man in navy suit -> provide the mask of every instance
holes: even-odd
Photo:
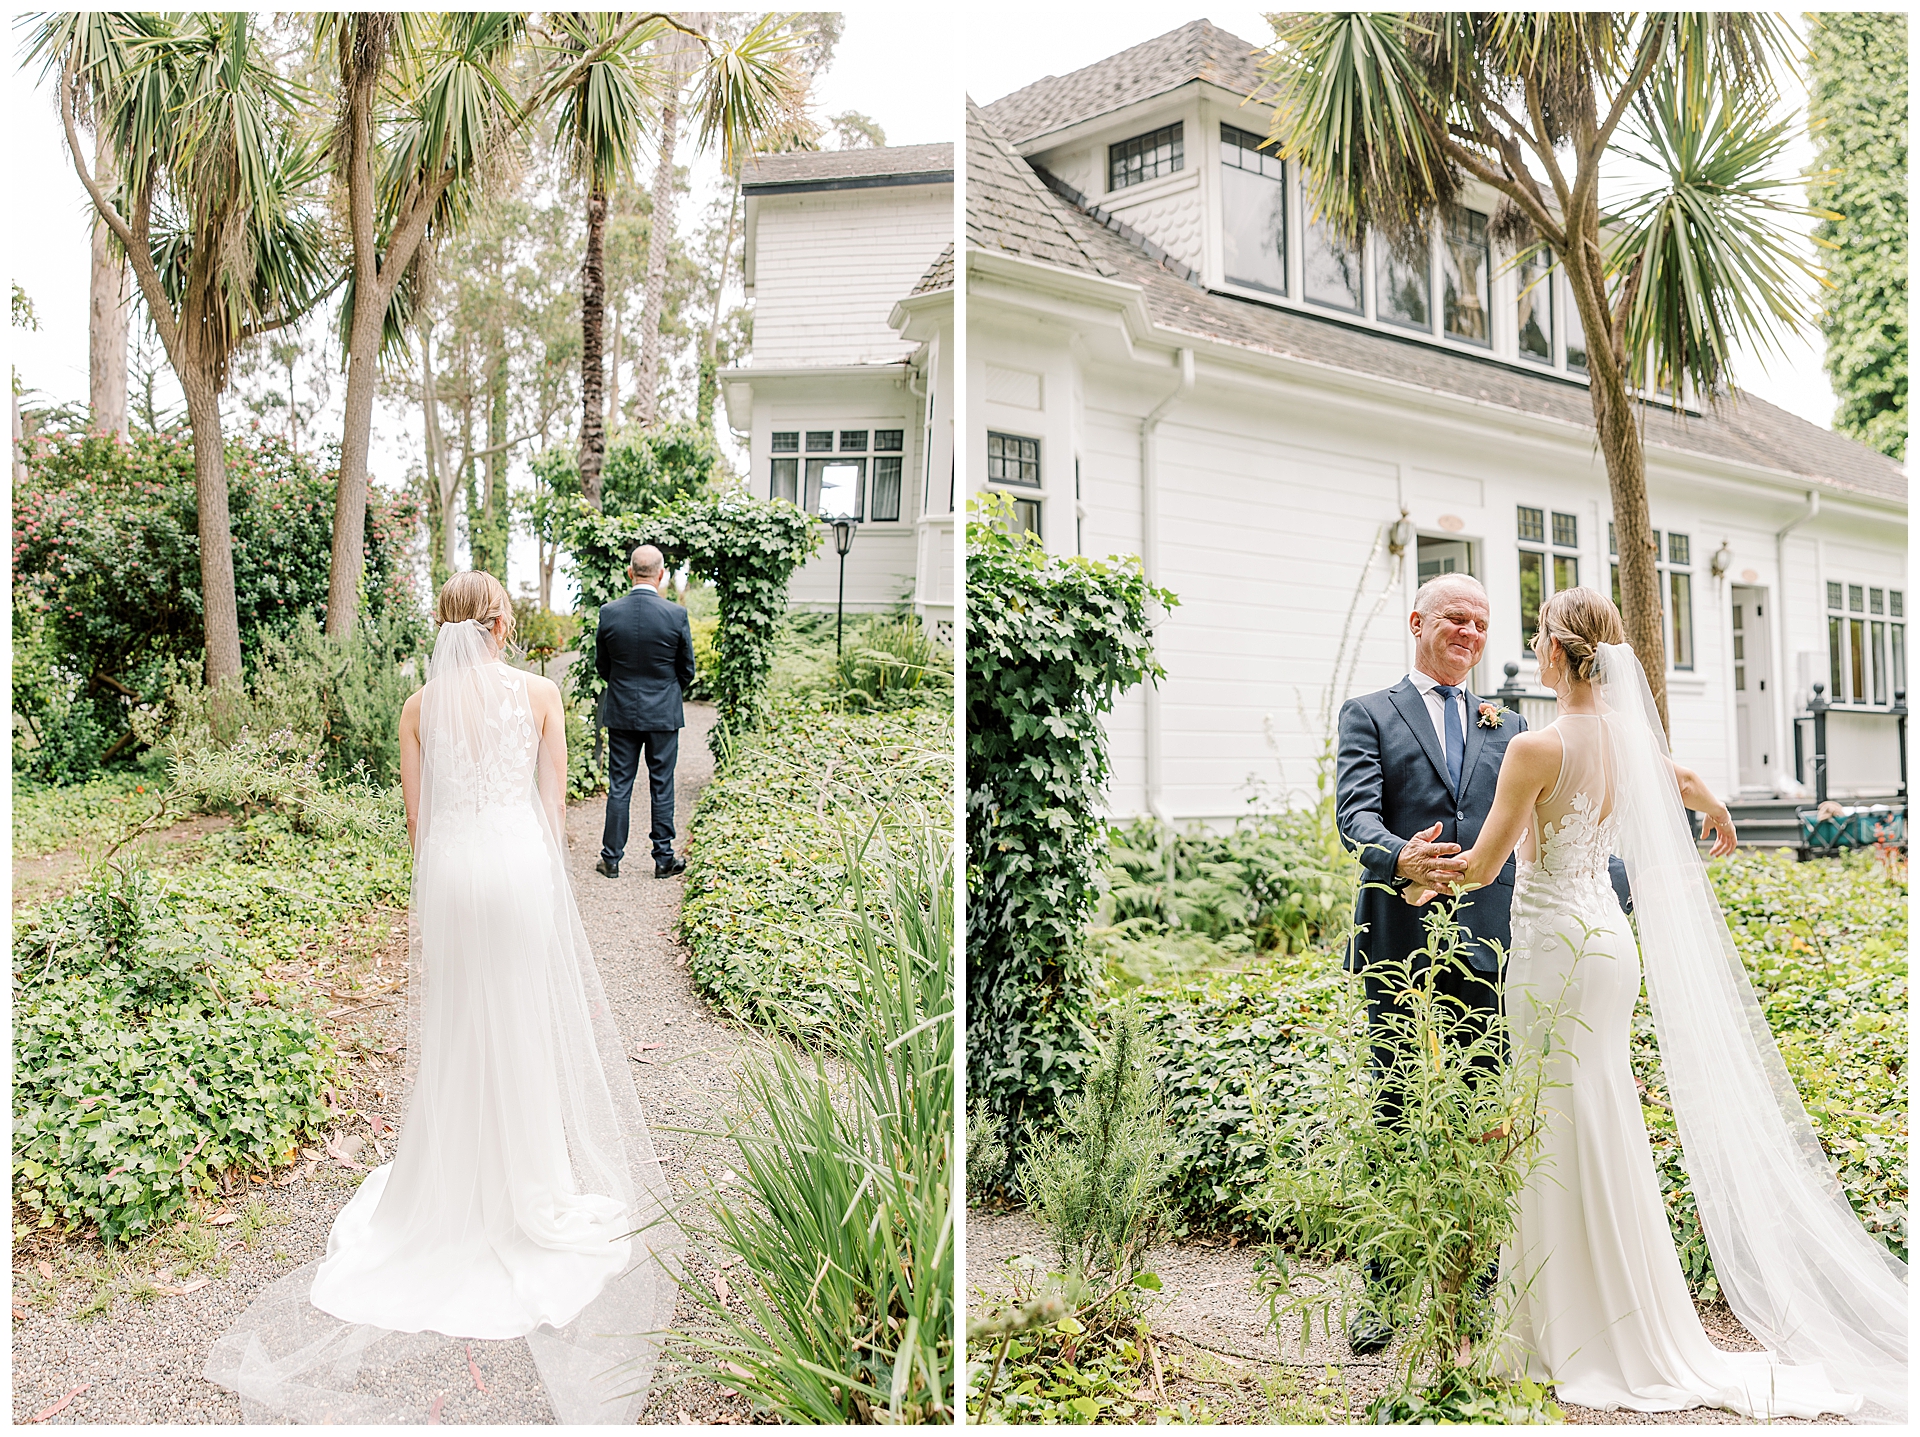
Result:
[[[663,554],[650,544],[633,551],[628,572],[633,585],[629,593],[599,609],[595,648],[596,668],[606,685],[600,701],[600,723],[609,730],[610,775],[601,858],[595,871],[615,879],[628,842],[630,804],[641,752],[645,751],[651,791],[651,844],[656,879],[684,872],[685,862],[674,853],[674,785],[679,731],[684,725],[683,692],[696,675],[688,612],[659,593],[665,575]]]

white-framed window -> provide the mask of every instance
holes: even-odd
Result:
[[[872,477],[868,518],[870,522],[899,521],[901,514],[904,430],[896,429],[872,431]]]
[[[799,468],[800,432],[796,431],[774,431],[771,436],[770,451],[769,498],[798,503],[800,493],[798,485]]]
[[[768,497],[796,502],[808,512],[827,519],[846,517],[863,520],[898,520],[900,511],[900,474],[903,431],[816,427],[774,431],[770,438]]]
[[[1026,499],[1015,499],[1013,505],[1012,532],[1031,534],[1036,541],[1044,542],[1042,523],[1043,501]]]
[[[1364,241],[1357,249],[1347,246],[1332,227],[1313,215],[1307,181],[1301,181],[1302,213],[1304,224],[1303,259],[1303,294],[1305,299],[1318,305],[1355,314],[1365,312]]]
[[[1578,524],[1577,515],[1522,505],[1516,507],[1516,521],[1523,647],[1530,649],[1539,628],[1540,609],[1553,593],[1579,585]]]
[[[1566,365],[1569,371],[1586,374],[1588,365],[1586,344],[1583,325],[1563,271],[1559,281],[1563,300],[1562,311],[1565,316],[1565,343]]]
[[[1554,363],[1554,295],[1558,278],[1549,255],[1543,250],[1514,266],[1516,290],[1518,354],[1523,359],[1551,367]]]
[[[1449,338],[1488,348],[1492,346],[1491,315],[1489,310],[1491,259],[1487,216],[1464,206],[1453,206],[1447,214],[1441,232],[1440,256],[1443,302],[1442,317],[1443,331]]]
[[[1867,584],[1826,581],[1829,652],[1829,702],[1872,707],[1889,707],[1894,694],[1906,690],[1904,640],[1904,591]]]
[[[1177,121],[1172,124],[1109,146],[1109,191],[1115,191],[1178,172],[1184,167],[1184,143],[1183,122]]]
[[[1690,535],[1657,529],[1653,531],[1666,663],[1670,669],[1690,671],[1696,667],[1694,629],[1692,618],[1692,575]],[[1617,608],[1621,602],[1616,531],[1611,521],[1608,526],[1611,596]]]
[[[1040,440],[1034,437],[990,431],[987,436],[987,479],[989,483],[1041,488]]]
[[[1384,323],[1431,333],[1432,327],[1430,242],[1424,234],[1404,247],[1381,236],[1374,245],[1377,318]]]
[[[1221,124],[1221,158],[1223,269],[1226,282],[1283,296],[1287,294],[1287,211],[1283,161],[1262,146],[1266,143],[1260,135]]]

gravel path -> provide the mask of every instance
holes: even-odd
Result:
[[[1162,1279],[1163,1291],[1151,1299],[1149,1318],[1153,1330],[1212,1356],[1248,1377],[1238,1411],[1221,1413],[1230,1420],[1257,1420],[1258,1380],[1285,1366],[1300,1374],[1307,1385],[1319,1385],[1329,1365],[1343,1378],[1351,1420],[1363,1422],[1366,1404],[1387,1388],[1397,1363],[1398,1345],[1374,1357],[1356,1358],[1343,1338],[1327,1339],[1318,1327],[1303,1354],[1298,1320],[1288,1321],[1278,1342],[1268,1331],[1268,1308],[1254,1290],[1255,1247],[1171,1242],[1151,1250],[1144,1265]],[[1012,1290],[1010,1260],[1023,1254],[1055,1266],[1044,1231],[1027,1213],[968,1210],[966,1236],[968,1308],[975,1315],[1003,1300]],[[1655,1424],[1741,1424],[1748,1419],[1711,1407],[1656,1414],[1599,1410],[1566,1405],[1568,1424],[1632,1425]],[[1698,1309],[1709,1336],[1725,1350],[1757,1350],[1759,1346],[1723,1304]],[[1295,1292],[1312,1287],[1326,1269],[1296,1263]],[[1216,1389],[1208,1395],[1217,1409],[1230,1406]],[[1843,1418],[1825,1417],[1821,1423],[1844,1423]]]
[[[92,1239],[68,1242],[40,1233],[15,1241],[13,1254],[12,1415],[23,1423],[68,1399],[47,1421],[58,1423],[242,1422],[239,1400],[198,1375],[212,1344],[268,1283],[324,1253],[327,1231],[362,1177],[314,1147],[292,1176],[208,1206],[201,1220],[181,1224],[175,1234],[111,1254]],[[581,914],[618,1021],[664,1169],[678,1197],[697,1196],[721,1155],[717,1142],[674,1129],[712,1129],[732,1102],[735,1065],[759,1040],[717,1019],[691,989],[685,954],[673,936],[683,884],[654,879],[647,861],[643,794],[637,836],[622,878],[611,882],[595,873],[605,801],[584,802],[568,812],[569,867]],[[366,1114],[398,1123],[397,1094],[389,1090],[404,1032],[404,1002],[387,984],[404,966],[404,914],[370,914],[347,944],[344,962],[362,993],[331,1023],[344,1050],[351,1046],[353,1089],[342,1105],[349,1116],[332,1136],[365,1145],[374,1141]],[[447,1399],[443,1423],[545,1424],[553,1421],[523,1341],[472,1344],[488,1390],[460,1389]],[[671,1341],[640,1422],[736,1422],[752,1420],[748,1402],[704,1378],[675,1378]],[[683,850],[695,801],[713,772],[705,737],[715,717],[710,705],[690,705],[677,770],[677,825]],[[717,1256],[695,1241],[686,1257],[689,1275],[709,1283]],[[62,865],[31,859],[36,898],[57,887]],[[683,1298],[675,1329],[692,1321]]]

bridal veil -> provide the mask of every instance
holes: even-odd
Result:
[[[1671,772],[1664,732],[1637,656],[1629,646],[1601,644],[1596,686],[1611,736],[1617,772],[1617,850],[1628,871],[1649,1000],[1687,1172],[1721,1287],[1735,1315],[1778,1359],[1793,1364],[1820,1364],[1834,1388],[1862,1395],[1866,1405],[1853,1419],[1905,1422],[1907,1410],[1907,1267],[1866,1231],[1852,1210],[1793,1085],[1710,886]]]

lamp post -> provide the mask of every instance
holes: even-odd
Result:
[[[1890,711],[1897,721],[1897,741],[1899,753],[1900,778],[1899,795],[1904,803],[1907,796],[1907,726],[1908,710],[1905,701],[1905,689],[1896,689],[1894,696],[1894,704]]]
[[[1825,696],[1825,687],[1823,683],[1815,682],[1812,686],[1812,696],[1809,706],[1814,728],[1814,752],[1815,792],[1816,804],[1823,804],[1827,798],[1827,757],[1826,728],[1829,703]]]
[[[858,520],[844,517],[831,520],[836,553],[839,558],[839,589],[836,616],[836,658],[841,654],[844,617],[844,597],[845,563],[858,527]]]

